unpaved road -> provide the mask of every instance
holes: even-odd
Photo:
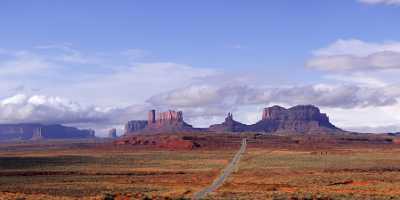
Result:
[[[193,199],[197,200],[202,199],[208,195],[206,194],[208,194],[214,191],[224,183],[224,182],[229,176],[236,168],[239,162],[241,155],[245,152],[247,144],[247,140],[243,138],[242,142],[241,147],[237,153],[235,155],[230,163],[225,168],[217,179],[215,179],[211,185],[196,193],[194,195]]]

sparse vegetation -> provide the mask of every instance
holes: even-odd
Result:
[[[303,150],[299,151],[279,149],[264,149],[254,148],[248,150],[243,158],[239,170],[229,180],[224,186],[220,188],[214,196],[210,197],[212,199],[228,199],[232,197],[247,199],[364,199],[400,199],[400,153],[400,149],[387,149],[383,148],[377,149],[328,149],[326,154],[317,153]]]
[[[237,143],[232,142],[232,136],[213,136],[212,146],[195,150],[180,150],[176,151],[155,149],[127,148],[123,149],[111,147],[103,148],[59,148],[55,149],[45,148],[16,148],[9,151],[0,151],[0,199],[74,199],[78,198],[102,200],[107,199],[188,199],[196,192],[209,185],[230,160],[238,147]],[[398,145],[378,144],[369,145],[360,141],[342,144],[315,142],[320,140],[331,141],[325,137],[309,139],[296,136],[259,136],[255,138],[249,135],[249,147],[241,159],[239,167],[217,191],[209,195],[206,199],[319,199],[323,200],[344,199],[400,199],[400,149]],[[300,143],[292,142],[299,139]],[[224,139],[229,142],[223,143]]]
[[[129,196],[133,199],[141,199],[145,198],[160,199],[155,197],[171,197],[171,199],[183,199],[191,196],[193,192],[209,184],[229,160],[234,152],[229,150],[213,151],[172,151],[150,150],[100,150],[96,149],[86,150],[81,149],[69,150],[50,151],[26,152],[27,157],[17,151],[13,153],[7,152],[0,153],[0,198],[21,196],[21,198],[32,199],[40,198],[49,199],[56,198],[72,199],[76,198],[111,199],[117,199],[121,196]]]

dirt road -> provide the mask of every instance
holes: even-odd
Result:
[[[243,139],[242,142],[241,147],[237,153],[235,155],[230,163],[225,168],[217,179],[215,179],[211,185],[196,193],[194,195],[193,199],[197,200],[202,199],[208,195],[206,194],[208,194],[214,191],[221,186],[224,182],[235,169],[237,168],[241,155],[245,152],[247,144],[247,139]]]

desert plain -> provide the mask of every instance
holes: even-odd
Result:
[[[393,142],[391,137],[357,136],[288,136],[247,134],[211,136],[203,134],[203,139],[209,137],[220,142],[191,149],[181,149],[161,148],[149,146],[112,145],[109,141],[78,141],[72,142],[56,141],[5,143],[0,145],[0,199],[175,199],[192,199],[195,193],[210,185],[230,161],[239,148],[241,138],[248,138],[248,146],[233,174],[229,176],[221,187],[205,196],[204,199],[400,199],[400,145]]]

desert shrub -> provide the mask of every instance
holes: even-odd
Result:
[[[114,200],[116,196],[117,195],[108,193],[106,195],[105,193],[103,200]]]

